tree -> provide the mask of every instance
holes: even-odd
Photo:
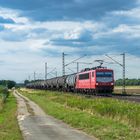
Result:
[[[126,86],[133,86],[134,85],[135,86],[140,85],[140,79],[137,79],[133,78],[135,79],[130,79],[126,78],[125,81]],[[122,79],[119,79],[115,81],[115,85],[120,86],[122,85]]]
[[[7,86],[9,90],[10,89],[14,87],[15,87],[16,83],[17,82],[8,80],[7,82]]]
[[[6,86],[10,89],[13,87],[15,87],[16,83],[15,81],[7,80],[1,80],[0,83],[0,85],[5,86]]]

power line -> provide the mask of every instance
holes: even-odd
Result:
[[[123,65],[108,55],[107,54],[105,55],[116,63],[120,65],[120,66],[124,66]]]
[[[86,55],[86,54],[82,56],[66,64],[65,66],[67,66],[71,64],[80,59],[88,55]]]
[[[65,67],[80,59],[86,56],[86,55],[80,57],[66,64],[65,63],[65,55],[68,55],[63,52],[62,55],[62,74],[64,79],[65,73]],[[64,87],[66,87],[66,81],[64,84]]]
[[[77,62],[80,64],[93,64],[93,63],[81,62]],[[76,62],[75,62],[73,63],[78,63]]]
[[[106,56],[116,63],[122,67],[123,72],[122,73],[122,78],[123,76],[122,80],[123,78],[122,90],[122,94],[126,94],[125,83],[125,53],[120,54],[123,56],[123,64],[122,64],[114,59],[108,55],[106,53],[105,57]]]
[[[46,74],[49,74],[53,72],[54,72],[55,69],[56,71],[56,67],[53,69],[48,73]]]
[[[87,65],[91,64],[90,65],[94,63],[81,62],[72,62],[77,64],[77,73],[79,73],[79,64],[87,64],[85,65],[89,64]]]
[[[69,65],[82,58],[88,55],[86,55],[86,54],[78,58],[73,60],[70,62],[66,64],[65,63],[65,55],[68,55],[63,52],[62,55],[62,74],[64,77],[65,73],[65,67]],[[77,73],[79,70],[79,64],[77,62]]]
[[[111,64],[115,64],[117,63],[109,62],[104,61],[104,63]]]
[[[68,69],[72,72],[75,73],[71,68],[66,68]]]

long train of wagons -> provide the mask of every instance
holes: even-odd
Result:
[[[98,66],[99,67],[90,68],[86,68],[83,70],[81,72],[68,75],[57,77],[45,80],[36,81],[28,83],[26,86],[27,88],[40,89],[56,90],[63,91],[77,92],[88,93],[92,94],[105,93],[109,94],[113,92],[114,86],[114,73],[112,69],[109,69],[104,67]]]

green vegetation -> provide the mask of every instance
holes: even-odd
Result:
[[[125,81],[126,86],[138,86],[139,85],[140,87],[140,79],[130,79],[126,78]],[[121,86],[123,84],[123,80],[121,79],[119,79],[115,81],[115,85],[117,86]]]
[[[91,135],[93,135],[102,140],[139,140],[140,138],[140,105],[136,103],[133,103],[125,101],[121,101],[113,99],[101,98],[97,98],[91,99],[83,97],[77,95],[67,94],[61,94],[61,92],[44,91],[36,90],[22,90],[22,93],[26,96],[33,100],[43,108],[46,113],[64,121],[74,127],[84,131]]]
[[[139,89],[140,91],[140,86],[127,86],[124,88],[129,89]],[[122,86],[115,86],[115,89],[122,89]]]
[[[2,103],[5,103],[7,99],[9,96],[9,92],[7,87],[1,86],[0,87],[0,95],[2,99]]]
[[[0,80],[0,85],[3,86],[7,86],[8,88],[9,89],[10,89],[16,85],[16,82],[9,80]]]
[[[126,93],[131,94],[140,94],[140,86],[136,86],[132,85],[134,86],[126,86]],[[114,91],[114,93],[122,93],[122,86],[115,86]]]
[[[16,111],[17,107],[15,97],[14,99],[13,95],[10,94],[8,100],[7,98],[7,102],[4,104],[3,104],[1,96],[0,97],[0,140],[22,140],[22,137],[20,132],[19,129],[16,118]]]

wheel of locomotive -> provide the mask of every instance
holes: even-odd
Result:
[[[81,89],[81,93],[84,94],[85,90],[84,92],[84,89]]]
[[[83,94],[87,94],[88,93],[88,89],[85,89]]]
[[[92,95],[92,89],[90,89],[90,95]]]
[[[91,89],[88,90],[88,95],[91,95]]]
[[[83,92],[83,90],[81,88],[79,93],[82,94]]]
[[[86,93],[88,96],[88,91],[90,90],[86,89]]]
[[[92,89],[92,95],[95,95],[95,89]]]

